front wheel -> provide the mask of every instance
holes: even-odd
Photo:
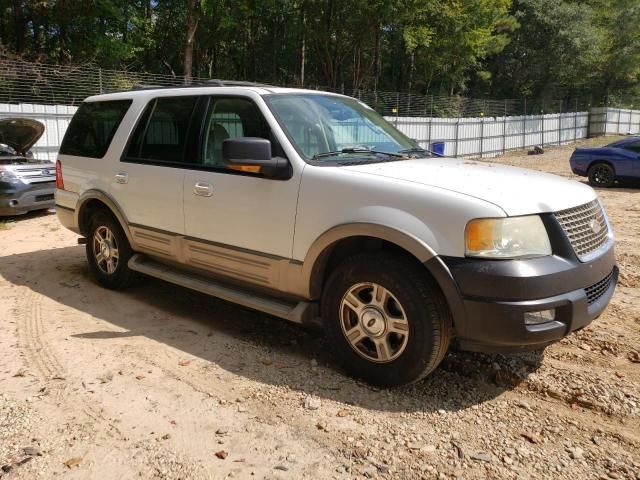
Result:
[[[137,274],[128,268],[128,262],[133,253],[122,227],[114,217],[106,212],[100,211],[94,215],[91,220],[86,247],[86,254],[91,273],[102,286],[112,289],[122,289],[131,285],[137,279]]]
[[[589,168],[588,175],[589,182],[592,186],[597,187],[605,188],[613,186],[615,179],[615,173],[613,169],[610,165],[603,163],[598,163]]]
[[[412,259],[401,254],[379,253],[357,254],[345,260],[331,274],[323,293],[322,308],[327,338],[345,369],[351,374],[376,385],[387,387],[416,382],[434,370],[442,360],[448,348],[451,329],[451,316],[446,302],[437,286],[426,270]]]

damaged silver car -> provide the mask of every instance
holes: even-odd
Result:
[[[24,214],[30,211],[53,208],[54,204],[55,182],[55,164],[49,161],[35,159],[30,150],[43,134],[45,127],[41,122],[32,119],[22,118],[5,118],[0,120],[0,216],[8,216]]]

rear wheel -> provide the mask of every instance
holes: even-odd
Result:
[[[409,257],[400,254],[378,253],[357,254],[347,259],[332,272],[323,293],[322,309],[327,337],[338,358],[349,373],[373,384],[389,387],[415,382],[426,376],[438,366],[448,349],[451,327],[451,316],[440,290],[422,266]]]
[[[103,210],[94,215],[91,220],[86,247],[86,254],[91,273],[102,286],[112,289],[122,289],[131,285],[137,279],[137,274],[128,268],[128,262],[133,253],[125,234],[117,220],[111,215]]]
[[[610,165],[603,163],[598,163],[592,166],[591,166],[588,172],[588,178],[591,185],[595,187],[599,187],[604,188],[613,186],[615,179],[615,173],[613,169]]]

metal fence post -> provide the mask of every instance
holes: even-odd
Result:
[[[506,133],[507,113],[507,101],[505,98],[504,103],[503,121],[502,144],[502,153],[504,154],[506,151]]]
[[[562,125],[562,100],[560,100],[560,105],[558,117],[558,145],[561,145]]]
[[[541,134],[542,136],[541,147],[544,147],[545,128],[545,124],[544,111],[545,113],[544,104],[544,100],[543,98],[542,105],[542,113],[541,117],[542,121],[542,130]]]
[[[398,126],[399,108],[399,92],[397,92],[396,95],[396,119],[395,124],[396,128]]]
[[[460,117],[458,116],[456,121],[455,138],[455,147],[454,157],[457,157],[458,155],[458,141],[459,133]]]
[[[575,143],[577,139],[577,129],[578,109],[578,101],[577,96],[575,101],[574,116],[574,137],[573,142]]]
[[[618,116],[617,121],[616,134],[620,134],[620,128],[622,109],[620,108],[618,108]]]
[[[428,147],[430,151],[431,148],[432,138],[432,133],[433,113],[433,95],[431,95],[430,111],[429,115],[428,136],[429,143]]]
[[[485,118],[484,116],[484,112],[481,113],[480,134],[480,158],[483,158],[483,153],[484,133],[484,122]]]
[[[103,84],[102,69],[99,67],[98,71],[99,75],[99,87],[101,95],[103,92],[104,94],[103,88]]]
[[[522,123],[523,121],[522,130],[522,135],[523,143],[522,148],[524,149],[527,147],[526,142],[526,123],[527,119],[526,100],[526,96],[524,99],[524,113]]]
[[[609,99],[608,94],[605,101],[605,120],[604,135],[606,136],[608,132],[608,117],[609,103]]]

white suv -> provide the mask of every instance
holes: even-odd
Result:
[[[88,98],[77,111],[66,133],[57,161],[57,213],[63,225],[83,236],[90,268],[98,282],[108,288],[125,288],[143,273],[298,323],[321,321],[335,353],[349,373],[387,387],[416,381],[436,368],[452,342],[464,349],[503,353],[542,347],[590,323],[607,307],[617,281],[612,232],[601,204],[590,187],[555,176],[510,167],[432,156],[357,99],[322,92],[220,82],[207,86],[165,89],[149,88]]]

